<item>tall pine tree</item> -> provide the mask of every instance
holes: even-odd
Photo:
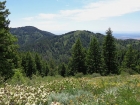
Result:
[[[72,57],[70,63],[70,73],[71,75],[75,75],[77,73],[81,73],[86,74],[85,61],[85,53],[82,46],[81,40],[78,38],[75,44],[73,45],[72,50]]]
[[[99,45],[98,41],[95,37],[91,39],[90,45],[88,50],[86,63],[87,67],[87,70],[89,74],[96,73],[100,73],[102,64],[101,59],[101,52],[99,46]]]
[[[44,61],[42,63],[43,67],[42,65],[42,77],[45,76],[47,76],[49,72],[49,68],[47,63]]]
[[[43,64],[42,63],[41,57],[37,54],[36,53],[35,58],[36,68],[38,72],[39,75],[42,75]]]
[[[61,76],[65,77],[66,75],[66,67],[64,63],[63,63],[59,65],[58,72]]]
[[[0,75],[4,77],[5,79],[5,80],[11,77],[13,74],[14,73],[12,69],[14,68],[13,60],[15,56],[15,52],[17,48],[18,47],[14,44],[17,40],[14,36],[10,34],[9,29],[9,25],[10,21],[7,18],[10,13],[8,9],[6,9],[6,5],[5,7],[6,1],[2,2],[0,0]]]
[[[31,78],[33,74],[36,74],[36,66],[35,61],[32,56],[30,52],[29,51],[26,55],[26,76],[30,78]]]
[[[55,66],[55,62],[52,58],[48,63],[49,70],[48,75],[51,76],[55,76],[57,73],[55,69],[56,69]]]
[[[131,44],[128,48],[128,49],[124,57],[124,61],[123,64],[125,68],[129,68],[134,70],[136,66],[135,62],[137,61],[135,61],[136,57],[136,53],[132,47],[132,46]]]
[[[116,50],[115,40],[113,36],[112,37],[112,32],[110,28],[106,31],[106,34],[103,45],[103,55],[105,66],[105,75],[114,74],[118,74],[119,72],[117,67],[116,56],[117,55]]]

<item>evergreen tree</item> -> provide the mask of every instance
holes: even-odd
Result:
[[[105,66],[106,72],[105,70],[105,75],[112,74],[118,74],[119,72],[117,67],[116,56],[117,55],[116,51],[116,47],[114,37],[112,36],[112,32],[110,28],[106,31],[105,41],[104,39],[103,48],[103,54]]]
[[[75,44],[73,45],[72,50],[72,58],[70,62],[70,74],[73,75],[74,75],[74,74],[79,72],[80,73],[86,74],[85,61],[85,53],[82,46],[80,39],[78,38]]]
[[[135,60],[136,56],[135,58],[136,53],[132,47],[131,45],[130,45],[126,53],[124,58],[124,62],[123,63],[125,68],[129,68],[134,70],[136,66],[135,62],[137,61],[135,61],[136,59]]]
[[[60,70],[58,70],[60,75],[64,77],[66,76],[66,68],[64,63],[62,63],[59,67],[58,69]]]
[[[6,1],[2,2],[0,0],[0,75],[4,77],[5,79],[5,80],[9,78],[13,75],[13,71],[12,69],[14,68],[13,61],[17,47],[14,43],[17,41],[15,37],[14,36],[10,34],[9,29],[9,25],[10,21],[7,18],[10,13],[8,9],[6,9],[6,5],[5,7]]]
[[[126,49],[121,49],[117,51],[117,58],[118,66],[120,69],[123,65],[123,62],[126,51]]]
[[[27,70],[27,64],[26,53],[22,53],[21,56],[22,62],[21,60],[21,65],[23,69],[25,74],[26,74]]]
[[[49,72],[48,64],[44,61],[43,62],[42,73],[43,75],[41,76],[47,76]]]
[[[36,68],[40,76],[41,74],[42,76],[42,66],[43,68],[41,57],[37,54],[36,53],[35,58]]]
[[[51,59],[48,64],[50,65],[48,65],[49,67],[49,71],[48,75],[51,76],[55,76],[56,74],[55,67],[55,63],[53,59]]]
[[[21,66],[22,59],[20,58],[20,54],[19,53],[15,53],[15,57],[13,58],[14,68],[20,68]]]
[[[87,69],[88,73],[92,74],[93,73],[100,73],[101,71],[102,62],[101,61],[101,54],[99,46],[99,44],[96,38],[94,38],[96,37],[92,38],[92,40],[91,40],[87,55],[87,62],[86,60]]]
[[[135,59],[136,63],[136,72],[139,73],[140,73],[140,51],[137,50],[136,53],[136,61]]]
[[[26,68],[27,66],[26,71],[26,76],[30,78],[31,78],[33,74],[36,74],[36,66],[35,61],[32,56],[30,52],[29,51],[26,55]]]

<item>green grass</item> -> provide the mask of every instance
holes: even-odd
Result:
[[[55,105],[52,103],[56,103],[59,105],[140,105],[140,75],[122,75],[124,76],[119,76],[98,77],[94,78],[91,76],[87,76],[80,78],[70,77],[64,78],[60,76],[52,77],[48,77],[40,78],[42,77],[33,76],[32,80],[27,79],[29,78],[22,77],[22,83],[15,80],[13,80],[17,77],[15,77],[11,80],[9,80],[7,84],[1,85],[0,90],[0,105],[26,105],[33,105],[31,104],[38,105],[40,104],[45,105]]]

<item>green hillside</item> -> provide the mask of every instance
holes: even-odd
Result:
[[[104,39],[104,35],[99,33],[94,33],[89,31],[83,30],[79,30],[73,31],[60,35],[55,35],[49,32],[43,31],[31,26],[25,26],[27,27],[11,28],[10,31],[13,35],[17,36],[18,40],[18,43],[20,47],[20,51],[26,51],[37,52],[41,54],[42,54],[45,59],[49,59],[51,58],[56,59],[56,60],[61,62],[62,61],[66,62],[69,58],[71,53],[71,48],[72,46],[75,42],[77,38],[80,38],[82,42],[82,44],[86,49],[89,45],[89,44],[91,37],[95,36],[99,41],[99,42],[101,46]],[[140,41],[131,39],[125,40],[117,40],[116,38],[116,44],[118,49],[125,49],[129,44],[133,44],[136,49],[139,49]]]

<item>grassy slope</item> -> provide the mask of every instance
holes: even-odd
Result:
[[[123,76],[98,77],[94,78],[88,77],[78,78],[70,77],[66,78],[58,77],[45,77],[43,78],[34,76],[32,80],[28,80],[27,78],[21,78],[18,81],[16,77],[9,81],[10,84],[5,84],[5,86],[1,86],[0,91],[0,104],[4,105],[9,103],[13,103],[15,105],[19,103],[22,104],[29,103],[30,105],[34,103],[44,103],[46,105],[55,105],[50,103],[53,103],[58,102],[58,105],[110,105],[140,105],[140,75],[132,75],[134,76],[126,75],[128,76],[123,75]],[[9,85],[14,83],[17,84],[25,83],[21,85]]]

